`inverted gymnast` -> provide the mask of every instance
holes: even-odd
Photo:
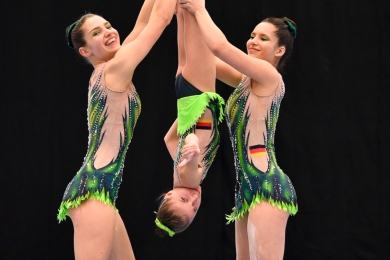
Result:
[[[223,118],[222,106],[224,101],[215,91],[215,80],[216,74],[214,56],[210,51],[201,36],[199,28],[194,17],[187,11],[177,8],[178,64],[175,86],[177,96],[178,116],[166,135],[164,139],[168,150],[174,161],[173,189],[160,197],[160,203],[155,221],[156,225],[156,232],[159,236],[172,235],[183,231],[191,224],[200,206],[202,191],[200,185],[205,177],[213,161],[219,146],[219,134],[217,125]]]

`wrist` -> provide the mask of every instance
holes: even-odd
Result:
[[[202,16],[206,14],[207,14],[207,9],[206,11],[205,7],[200,7],[199,9],[195,10],[194,16]]]

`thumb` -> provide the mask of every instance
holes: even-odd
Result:
[[[179,168],[184,166],[188,161],[188,159],[183,159],[178,165]]]

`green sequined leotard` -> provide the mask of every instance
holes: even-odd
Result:
[[[274,145],[274,137],[279,111],[281,101],[284,95],[285,88],[282,79],[274,93],[269,96],[257,96],[252,92],[251,85],[251,79],[245,76],[237,88],[228,99],[226,107],[226,118],[232,143],[234,154],[237,183],[236,183],[235,206],[232,214],[227,217],[228,222],[233,221],[247,213],[256,203],[261,203],[262,200],[266,201],[282,210],[287,211],[293,215],[297,212],[298,208],[295,190],[288,176],[281,170],[276,161]]]
[[[68,209],[72,207],[77,207],[85,200],[89,198],[99,200],[105,203],[115,206],[115,201],[118,195],[118,191],[122,178],[125,155],[132,138],[135,125],[140,114],[141,108],[140,99],[133,85],[131,83],[124,92],[116,92],[109,89],[106,85],[104,79],[104,63],[95,68],[90,81],[88,100],[88,116],[89,138],[87,155],[85,156],[83,165],[68,185],[63,196],[62,202],[59,209],[58,218],[59,222],[65,219],[68,214]]]
[[[190,133],[195,133],[200,139],[204,138],[203,142],[200,143],[200,156],[198,158],[198,164],[202,169],[202,180],[205,178],[218,150],[220,138],[217,126],[223,119],[223,108],[224,100],[217,93],[211,92],[202,92],[190,83],[180,74],[176,80],[175,86],[178,97],[177,108],[178,106],[178,133],[180,136],[176,152],[176,158],[174,161],[174,171],[180,186],[182,185],[177,166],[181,159],[181,152],[184,145],[186,136]],[[210,134],[202,135],[199,131],[207,130],[211,130]]]

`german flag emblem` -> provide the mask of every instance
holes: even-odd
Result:
[[[266,150],[265,145],[254,145],[249,147],[250,153],[250,155],[252,158],[261,156],[265,156],[267,155],[267,151]]]
[[[198,120],[196,124],[196,129],[211,130],[212,126],[212,120],[210,119],[206,119],[202,118]]]

